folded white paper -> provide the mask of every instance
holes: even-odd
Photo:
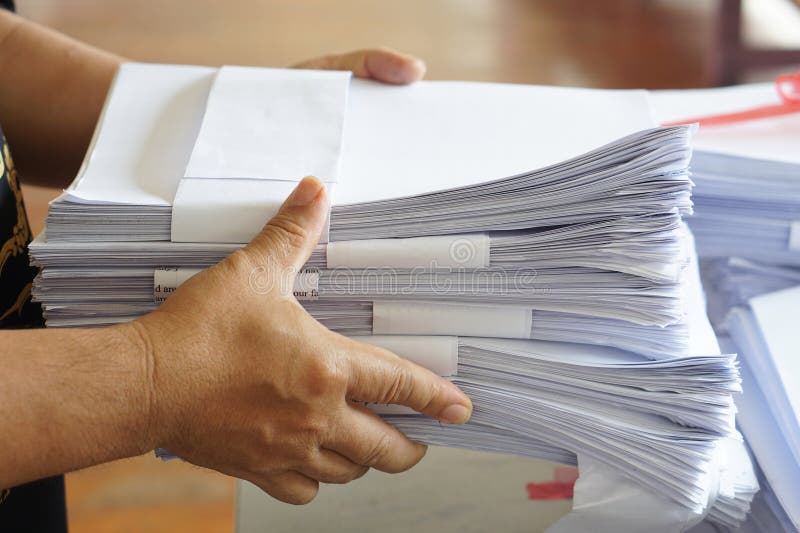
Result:
[[[324,181],[334,182],[338,180],[347,97],[351,73],[347,71],[331,71],[224,66],[218,70],[206,103],[202,123],[184,174],[185,178],[227,178],[299,181],[303,176],[314,175]]]

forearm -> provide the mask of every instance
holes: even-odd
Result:
[[[0,9],[0,116],[0,123],[11,145],[17,165],[24,180],[38,184],[64,187],[75,177],[89,143],[111,81],[122,59],[26,20]]]
[[[152,366],[145,341],[138,334],[135,326],[127,325],[104,329],[40,330],[0,331],[0,446],[0,487],[7,487],[47,476],[146,452],[156,446],[157,439],[151,424],[155,401],[152,395]]]

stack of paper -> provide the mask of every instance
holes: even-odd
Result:
[[[693,195],[695,213],[689,222],[695,235],[701,257],[719,257],[736,256],[771,264],[800,265],[800,151],[796,140],[800,137],[800,113],[719,126],[702,127],[694,139],[695,151],[692,161],[692,173],[696,186]],[[774,84],[755,84],[728,88],[681,91],[657,91],[652,93],[655,112],[659,121],[666,122],[744,110],[782,102]]]
[[[756,296],[800,285],[800,268],[791,266],[771,265],[735,257],[701,261],[701,273],[708,300],[708,314],[715,329],[721,333],[725,333],[725,317],[731,308],[747,306],[750,299]]]
[[[799,406],[794,404],[800,390],[796,382],[799,339],[794,318],[800,302],[800,233],[800,152],[796,145],[800,128],[800,113],[700,129],[695,141],[697,149],[692,161],[696,212],[689,222],[696,236],[700,255],[709,258],[702,263],[703,280],[709,296],[709,314],[723,343],[740,354],[744,394],[736,399],[741,430],[758,464],[763,494],[754,502],[754,513],[744,531],[797,531],[800,526],[800,502],[797,498],[800,476],[798,428]],[[781,102],[773,85],[763,84],[720,89],[663,92],[653,95],[660,120],[676,120],[686,117],[738,111]]]
[[[535,456],[572,463],[594,461],[616,471],[665,505],[676,505],[696,521],[713,508],[718,523],[733,523],[749,497],[720,481],[730,469],[722,444],[736,437],[732,396],[739,388],[735,358],[721,354],[704,313],[693,242],[681,219],[692,210],[688,169],[692,127],[654,127],[646,93],[441,82],[394,88],[349,80],[345,73],[260,69],[125,65],[118,75],[81,173],[67,192],[51,205],[46,232],[31,247],[32,260],[44,269],[35,281],[34,297],[43,304],[49,326],[105,325],[131,320],[153,309],[190,276],[244,245],[276,210],[301,175],[315,174],[326,182],[334,200],[327,234],[295,284],[295,296],[324,324],[347,335],[362,335],[455,380],[474,399],[475,415],[464,427],[447,427],[401,410],[382,411],[388,419],[422,442]]]
[[[741,375],[747,385],[743,394],[736,399],[739,412],[738,422],[767,482],[771,495],[764,498],[776,500],[780,512],[772,513],[778,515],[784,531],[797,531],[800,527],[800,361],[796,330],[796,312],[800,305],[800,286],[758,296],[749,300],[749,307],[736,307],[728,314],[727,329],[741,356]]]

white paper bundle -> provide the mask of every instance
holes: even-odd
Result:
[[[736,399],[741,429],[778,502],[796,530],[800,525],[800,385],[799,350],[796,338],[796,312],[800,305],[800,286],[759,296],[750,300],[748,308],[734,308],[727,317],[727,330],[740,353],[742,378],[746,386],[742,395]]]
[[[684,321],[664,327],[654,326],[641,326],[627,321],[532,309],[519,306],[500,306],[423,302],[365,301],[361,302],[303,302],[304,307],[311,315],[329,329],[345,335],[397,334],[452,335],[468,336],[489,335],[505,338],[525,338],[563,342],[579,341],[588,344],[615,347],[654,359],[670,358],[688,354],[688,324]],[[131,321],[157,308],[158,304],[125,302],[103,303],[48,303],[43,307],[47,322],[51,327],[105,326]]]
[[[272,92],[244,91],[238,70],[129,64],[121,67],[81,173],[64,196],[52,204],[47,221],[49,240],[247,242],[274,211],[302,174],[291,165],[280,172],[237,168],[233,163],[223,177],[208,161],[228,161],[247,151],[286,156],[285,151],[307,160],[309,141],[323,147],[343,142],[339,169],[324,149],[303,168],[329,182],[335,201],[331,216],[331,240],[418,236],[553,226],[692,209],[689,197],[687,127],[654,129],[645,92],[606,91],[450,82],[428,82],[401,88],[354,81],[347,95],[342,73],[321,85],[317,75],[261,68]],[[268,115],[285,104],[305,119],[285,121],[280,137],[296,138],[312,125],[320,131],[307,142],[266,148],[263,141],[276,136],[269,120],[246,129],[230,127],[221,113],[203,114],[207,107],[265,108]],[[210,147],[216,130],[227,130],[233,141],[198,161],[196,146]],[[326,94],[306,110],[302,95],[314,90]],[[234,100],[227,89],[238,82],[242,93]],[[472,201],[479,190],[482,201],[480,208]],[[339,123],[346,118],[344,136]]]
[[[800,113],[720,126],[701,127],[694,141],[695,151],[692,161],[692,175],[696,185],[693,195],[695,214],[689,221],[696,238],[701,257],[719,257],[736,256],[767,263],[800,265],[800,124]],[[683,91],[657,91],[652,94],[657,120],[664,122],[737,111],[781,103],[774,84],[755,84],[726,88]]]
[[[800,285],[800,268],[796,267],[765,264],[735,257],[725,259],[721,258],[701,261],[701,273],[707,296],[709,317],[716,331],[725,333],[725,317],[731,308],[747,306],[750,299],[756,296]]]
[[[413,438],[426,442],[539,457],[588,466],[579,493],[601,501],[604,489],[594,490],[591,471],[618,472],[628,490],[638,490],[642,501],[687,525],[714,509],[716,523],[732,524],[741,518],[748,494],[719,482],[730,469],[722,444],[735,436],[732,397],[739,380],[734,357],[720,354],[704,314],[693,245],[681,219],[692,210],[688,169],[692,127],[654,127],[646,93],[426,81],[406,88],[350,80],[348,74],[225,67],[221,69],[130,64],[119,72],[80,175],[66,193],[51,205],[46,232],[30,247],[34,263],[44,267],[33,288],[51,326],[104,325],[130,320],[152,310],[184,280],[242,246],[261,229],[304,173],[323,178],[334,200],[328,230],[295,287],[295,294],[321,323],[346,334],[394,334],[366,337],[455,380],[472,398],[476,409],[470,424],[449,428],[403,410],[381,411]]]
[[[515,305],[536,309],[622,320],[641,325],[663,327],[679,322],[684,316],[682,284],[656,284],[635,276],[591,269],[556,269],[516,272],[488,269],[459,272],[376,272],[364,274],[357,271],[322,270],[313,274],[313,299],[328,302],[376,301],[380,300],[431,301]],[[150,269],[60,269],[48,268],[37,282],[34,298],[47,304],[91,302],[147,302],[154,300],[154,271]],[[155,288],[168,294],[176,287],[174,282],[166,290],[164,282],[156,280]],[[199,270],[186,268],[181,277],[185,279]],[[86,289],[91,279],[91,290]]]
[[[577,266],[624,272],[656,281],[678,281],[688,259],[678,212],[666,214],[616,218],[592,223],[571,225],[550,229],[535,229],[421,238],[343,241],[318,246],[306,266],[318,268],[336,268],[425,267],[430,269],[454,267],[465,268],[489,267],[530,269]],[[40,234],[30,247],[34,264],[41,267],[91,264],[98,266],[145,266],[149,267],[195,265],[201,266],[215,264],[243,245],[239,244],[155,242],[96,242],[49,240]]]

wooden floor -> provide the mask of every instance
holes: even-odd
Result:
[[[363,0],[225,0],[19,0],[19,13],[96,45],[137,60],[179,63],[285,65],[320,54],[382,44],[424,57],[430,78],[476,80],[604,87],[635,87],[656,88],[702,86],[709,83],[708,71],[714,27],[713,0],[682,1],[630,0],[405,0],[398,2]],[[231,479],[176,462],[164,465],[149,456],[122,461],[67,476],[68,506],[73,533],[139,531],[190,532],[232,530],[234,485]],[[38,232],[42,227],[47,202],[56,191],[28,187],[26,197],[33,228]]]

